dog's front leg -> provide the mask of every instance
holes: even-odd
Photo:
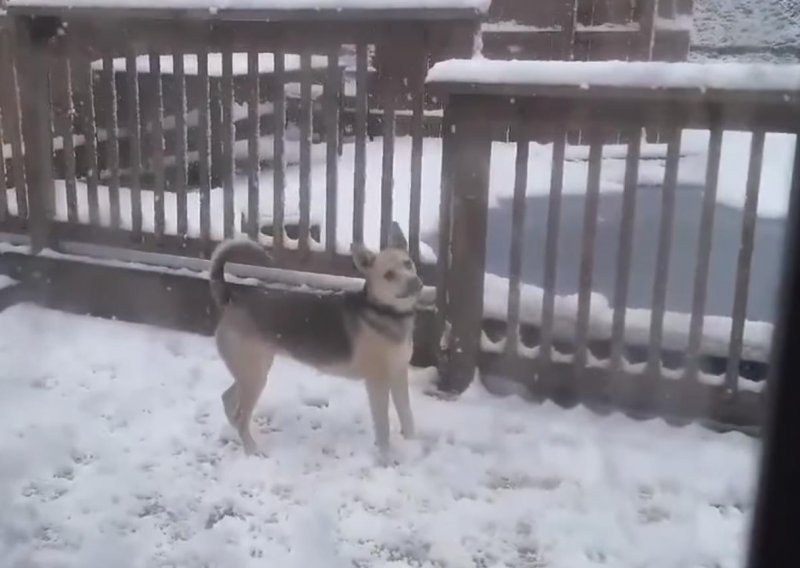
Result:
[[[390,385],[389,381],[380,378],[378,379],[367,379],[366,383],[373,423],[376,445],[382,451],[388,450],[389,446],[390,431],[389,418],[389,403]]]
[[[410,403],[408,376],[408,368],[404,367],[393,379],[391,385],[391,394],[401,427],[401,434],[406,438],[410,438],[414,436],[414,421]]]

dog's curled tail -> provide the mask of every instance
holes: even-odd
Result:
[[[246,255],[254,257],[254,261],[272,261],[271,255],[260,245],[253,241],[245,239],[233,239],[222,242],[215,250],[212,255],[209,275],[211,296],[215,303],[219,307],[227,303],[230,298],[230,291],[224,279],[225,264],[235,255],[240,256]]]

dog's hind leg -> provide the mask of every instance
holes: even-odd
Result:
[[[239,412],[238,392],[236,386],[236,381],[229,388],[225,390],[221,397],[225,414],[231,426],[237,428]]]
[[[236,386],[238,402],[238,412],[236,418],[236,425],[246,453],[250,455],[256,452],[257,446],[250,432],[250,426],[253,412],[267,381],[268,374],[273,362],[273,354],[263,354],[239,375]]]
[[[410,438],[414,436],[414,421],[410,403],[408,376],[408,369],[404,369],[403,372],[393,379],[391,383],[391,395],[401,426],[401,434],[406,438]]]
[[[268,345],[256,338],[244,337],[240,334],[218,330],[217,341],[219,351],[234,379],[234,384],[223,393],[222,398],[225,413],[230,423],[238,432],[246,454],[256,453],[257,446],[250,431],[250,423],[254,409],[266,383],[268,374],[274,359],[274,353]]]
[[[373,423],[376,445],[381,451],[385,451],[389,449],[390,428],[389,421],[389,405],[390,385],[388,380],[382,379],[367,379],[366,384]]]

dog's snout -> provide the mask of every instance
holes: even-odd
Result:
[[[423,281],[418,277],[414,277],[411,281],[409,287],[412,293],[417,293],[421,291],[423,287]]]

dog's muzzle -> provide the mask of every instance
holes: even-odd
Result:
[[[404,291],[402,295],[403,298],[407,298],[416,295],[421,291],[423,287],[423,283],[419,277],[415,277],[408,280]]]

